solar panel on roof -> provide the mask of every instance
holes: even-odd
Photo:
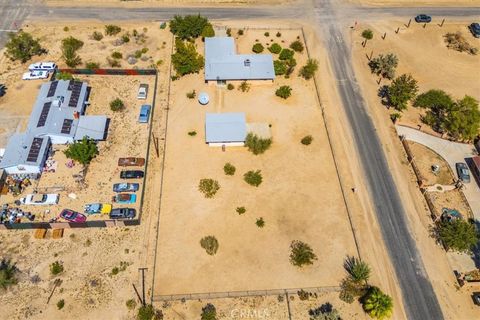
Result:
[[[52,97],[55,93],[58,83],[58,81],[55,81],[51,83],[50,86],[47,96],[48,97]]]
[[[51,106],[51,102],[46,102],[48,103],[45,103],[40,114],[37,124],[37,127],[42,127],[45,125],[48,115]]]
[[[62,134],[70,134],[72,126],[73,120],[71,119],[64,119],[61,131]]]
[[[27,161],[30,162],[36,162],[38,158],[41,147],[43,142],[43,138],[34,138],[30,147],[29,153],[28,153],[27,157]]]

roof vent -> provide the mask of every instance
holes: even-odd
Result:
[[[246,59],[245,61],[244,59],[244,66],[246,67],[250,67],[250,59]]]

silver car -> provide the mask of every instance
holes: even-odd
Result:
[[[143,100],[147,99],[148,91],[148,85],[146,84],[140,84],[137,96],[137,99]]]

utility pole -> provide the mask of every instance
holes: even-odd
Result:
[[[146,305],[145,288],[145,278],[144,271],[149,269],[147,268],[139,268],[139,269],[142,273],[142,293],[143,299],[142,303],[144,307]]]

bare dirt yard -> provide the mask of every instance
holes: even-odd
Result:
[[[415,162],[417,165],[422,175],[425,180],[425,185],[429,186],[437,184],[446,185],[451,185],[454,181],[454,177],[447,162],[440,156],[432,150],[427,147],[417,143],[409,141],[408,143],[413,154],[415,158]],[[432,168],[433,165],[438,165],[439,169],[438,173],[433,173]]]
[[[356,254],[351,230],[337,179],[332,156],[323,125],[323,118],[316,99],[313,83],[299,78],[295,73],[288,79],[278,76],[274,83],[257,85],[253,83],[248,92],[241,92],[237,87],[233,90],[204,84],[203,74],[186,76],[172,83],[172,97],[169,114],[164,181],[161,210],[156,274],[154,295],[160,295],[324,286],[337,286],[343,274],[342,262],[346,255]],[[227,147],[225,151],[205,144],[204,123],[206,112],[246,112],[247,122],[270,123],[273,141],[272,147],[261,155],[254,155],[242,147]],[[256,38],[265,45],[276,42],[285,47],[301,35],[301,30],[283,31],[276,37],[277,30],[269,30],[270,35],[266,37],[263,30],[248,30],[236,40],[238,53],[250,53]],[[300,269],[289,263],[290,242],[301,239],[311,245],[318,258],[314,265]],[[201,178],[212,178],[219,181],[220,189],[213,199],[207,199],[197,190]],[[209,256],[200,245],[199,240],[206,235],[214,235],[220,241],[217,255]],[[258,188],[249,185],[243,181],[243,174],[250,170],[261,170],[264,180]],[[202,106],[194,99],[187,99],[186,93],[192,91],[209,93],[211,101],[208,106]],[[275,96],[275,90],[283,84],[292,86],[292,95],[287,101]],[[227,161],[236,167],[235,176],[226,176],[222,169]],[[306,52],[294,55],[300,67],[306,62]],[[300,141],[305,135],[313,135],[311,146],[303,146]],[[255,221],[262,216],[265,222],[264,228],[257,227]],[[246,208],[246,214],[239,215],[235,209],[242,206]],[[203,53],[203,44],[197,41],[198,49]],[[187,134],[191,131],[197,131],[196,137]],[[232,29],[232,35],[237,35],[237,29]]]

